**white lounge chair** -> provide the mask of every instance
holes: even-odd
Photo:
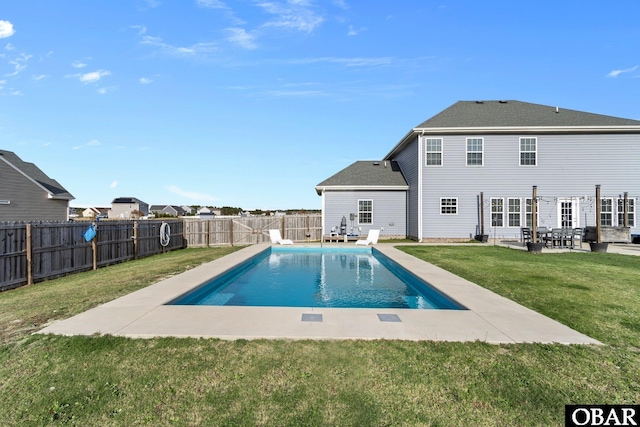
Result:
[[[269,232],[270,237],[271,241],[272,244],[289,245],[293,245],[293,241],[289,239],[284,239],[281,237],[280,230],[276,229],[270,229]]]
[[[365,246],[371,243],[372,245],[377,243],[379,237],[380,231],[379,229],[370,229],[368,233],[366,240],[358,240],[354,243],[357,245],[365,245]]]

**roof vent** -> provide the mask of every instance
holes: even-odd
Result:
[[[476,101],[475,100],[476,104],[482,104],[485,102],[483,101],[478,101],[480,100]]]
[[[505,104],[509,101],[504,100],[500,100],[499,103],[504,104]]]
[[[375,161],[374,160],[373,165],[377,165],[376,166],[380,164],[381,163]]]
[[[559,113],[559,107],[556,106],[555,109],[555,113]]]

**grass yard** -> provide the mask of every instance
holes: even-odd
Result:
[[[228,253],[234,248],[186,249],[0,293],[0,418],[5,426],[70,425],[89,426],[176,425],[373,426],[390,425],[448,425],[511,426],[563,425],[565,403],[640,403],[640,258],[609,254],[576,253],[535,255],[511,249],[482,246],[403,246],[403,250],[453,272],[560,321],[607,344],[603,346],[576,346],[525,344],[495,346],[479,342],[461,343],[387,341],[224,341],[213,339],[131,339],[107,336],[73,337],[30,335],[51,320],[65,318]]]

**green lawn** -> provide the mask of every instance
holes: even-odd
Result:
[[[130,339],[106,336],[76,337],[29,335],[49,321],[70,316],[184,270],[231,252],[233,248],[190,249],[172,252],[0,293],[0,396],[0,415],[3,425],[18,426],[63,425],[96,426],[119,425],[285,425],[369,426],[392,425],[563,425],[565,403],[640,403],[640,258],[609,254],[538,254],[487,246],[404,246],[405,251],[447,269],[558,320],[607,344],[603,346],[574,346],[527,344],[497,346],[479,342],[463,343],[384,341],[224,341],[213,339]]]

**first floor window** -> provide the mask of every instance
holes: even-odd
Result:
[[[516,198],[508,198],[508,227],[520,227],[521,223],[521,206],[520,199]]]
[[[426,138],[425,141],[425,166],[442,166],[442,138]]]
[[[600,223],[601,226],[613,226],[613,199],[607,198],[603,198],[605,199],[601,199]]]
[[[629,227],[635,227],[635,199],[627,198],[627,213],[628,223],[627,223]],[[625,222],[624,221],[624,205],[625,199],[618,199],[618,226],[624,226]]]
[[[456,215],[457,213],[457,206],[458,202],[457,198],[441,198],[440,200],[441,208],[440,206],[441,214],[444,215]]]
[[[372,200],[358,200],[358,224],[372,224]]]
[[[526,198],[525,201],[525,226],[528,227],[532,227],[533,225],[533,199],[531,198]]]
[[[504,203],[502,198],[491,198],[491,225],[494,227],[504,227]]]

